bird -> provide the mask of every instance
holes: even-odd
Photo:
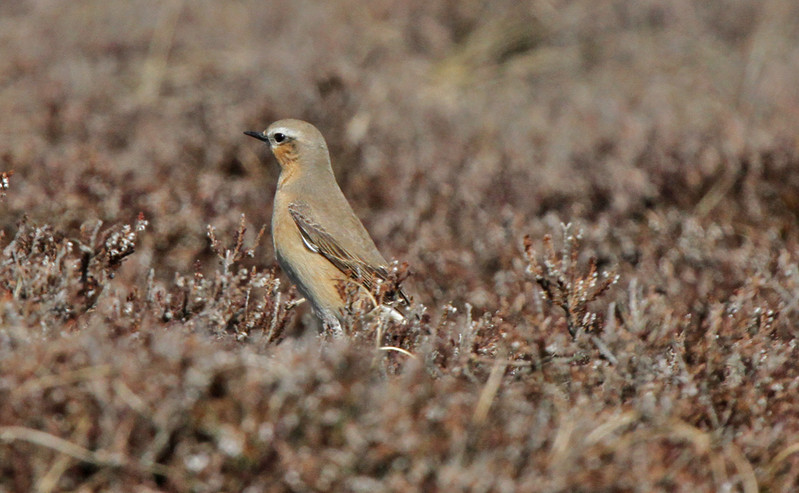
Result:
[[[342,283],[354,283],[360,299],[370,300],[373,305],[378,302],[369,292],[377,283],[389,280],[389,264],[381,254],[364,226],[354,212],[335,178],[327,145],[322,133],[310,123],[295,119],[283,119],[273,123],[263,132],[245,130],[244,134],[266,143],[270,148],[280,167],[274,201],[271,228],[275,254],[279,265],[304,298],[310,301],[313,312],[321,321],[325,329],[341,334],[347,302]],[[373,309],[384,309],[394,320],[405,319],[390,303],[396,301],[407,305],[410,301],[402,288],[398,287],[384,297],[390,304],[374,306]]]

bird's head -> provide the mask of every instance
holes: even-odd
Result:
[[[296,168],[309,171],[314,168],[330,169],[330,161],[326,143],[321,133],[311,124],[300,120],[290,119],[276,121],[262,132],[246,131],[245,134],[267,143],[278,161],[283,171],[290,171]]]

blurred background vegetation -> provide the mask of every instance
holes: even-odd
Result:
[[[793,1],[473,1],[70,1],[0,2],[0,169],[8,179],[0,204],[0,492],[37,490],[248,491],[790,491],[799,487],[796,343],[799,306],[799,4]],[[256,234],[269,223],[278,168],[266,149],[241,134],[287,117],[309,120],[326,135],[339,183],[386,257],[410,263],[409,283],[420,319],[405,327],[380,327],[357,316],[345,341],[317,338],[313,319],[276,268],[269,234],[256,246]],[[548,278],[586,316],[573,323],[541,281]],[[592,298],[590,265],[619,279]],[[403,348],[415,357],[375,349],[375,343]],[[220,243],[208,241],[209,225]]]

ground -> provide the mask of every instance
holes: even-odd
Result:
[[[792,491],[799,488],[799,139],[799,4],[791,0],[751,1],[348,1],[124,2],[32,0],[0,3],[0,431],[0,492],[25,491]],[[405,325],[353,312],[342,337],[326,336],[276,265],[268,228],[278,168],[265,146],[242,134],[286,117],[310,120],[326,136],[340,185],[386,257],[397,260],[396,274],[414,300]]]

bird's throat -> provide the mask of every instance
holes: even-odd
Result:
[[[278,186],[281,186],[288,181],[297,173],[299,165],[298,160],[298,154],[295,147],[287,144],[274,149],[273,152],[281,167],[281,171],[278,183]]]

